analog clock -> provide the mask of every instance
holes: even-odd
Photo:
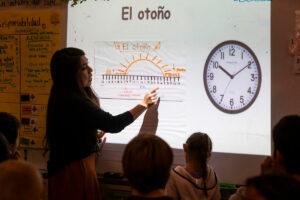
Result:
[[[226,113],[239,113],[244,111],[252,105],[257,97],[260,89],[262,76],[259,62],[254,52],[245,44],[238,41],[231,40],[220,43],[210,53],[206,61],[204,71],[204,83],[206,92],[212,104],[220,110]]]

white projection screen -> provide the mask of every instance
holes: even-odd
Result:
[[[81,4],[68,8],[68,20],[67,47],[79,47],[85,51],[90,65],[93,69],[93,87],[99,97],[103,109],[113,114],[118,114],[131,109],[142,100],[144,94],[153,88],[159,87],[160,103],[152,109],[152,113],[141,116],[132,124],[117,134],[106,134],[107,142],[104,148],[106,151],[119,152],[117,146],[121,144],[125,145],[140,131],[144,118],[150,120],[142,126],[147,132],[156,130],[156,134],[168,142],[175,151],[182,149],[182,145],[190,134],[200,131],[208,134],[212,139],[214,152],[229,154],[254,155],[270,155],[271,151],[271,73],[270,60],[271,56],[270,41],[270,11],[271,1],[231,0],[190,0],[186,1],[172,0],[125,0],[95,1],[89,0]],[[120,160],[120,155],[116,156],[112,152],[112,160]],[[154,123],[158,127],[153,128]]]

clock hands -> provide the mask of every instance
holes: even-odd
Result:
[[[219,66],[220,69],[232,79],[238,74],[246,68],[250,66],[251,64],[251,62],[248,62],[248,64],[233,75],[232,75],[220,65]]]
[[[227,71],[220,65],[219,64],[219,68],[232,79],[235,77],[232,75]]]
[[[222,102],[226,92],[230,84],[232,79],[230,79],[222,95],[221,94],[221,99],[219,103],[220,104]]]
[[[222,95],[221,94],[221,99],[219,103],[220,103],[222,102],[226,92],[233,78],[242,71],[246,68],[250,66],[251,64],[251,62],[248,62],[248,64],[233,75],[232,75],[220,65],[219,66],[220,69],[226,74],[230,77],[230,79],[226,86],[226,87]]]
[[[248,62],[248,65],[247,65],[234,74],[232,78],[233,78],[242,71],[246,68],[250,66],[251,64],[251,62]]]

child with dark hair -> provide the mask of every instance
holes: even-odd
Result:
[[[296,158],[300,155],[300,144],[299,146],[300,139],[300,115],[290,115],[282,118],[274,127],[272,132],[272,136],[274,144],[274,155],[271,157],[267,157],[261,166],[262,173],[269,172],[278,172],[290,174],[292,175],[300,181],[300,160]]]
[[[207,165],[208,159],[210,158],[212,149],[212,144],[211,140],[207,134],[198,132],[191,135],[183,146],[185,154],[186,160],[186,167],[178,166],[171,171],[171,175],[166,187],[167,194],[171,196],[175,199],[220,199],[220,191],[216,174],[212,168]]]
[[[299,159],[297,159],[300,153],[300,147],[299,143],[300,139],[300,115],[289,115],[283,117],[274,127],[272,131],[272,139],[274,143],[274,151],[273,155],[266,158],[261,165],[261,174],[276,173],[287,174],[293,176],[296,180],[300,181],[300,163]],[[244,199],[247,191],[245,187],[240,187],[235,194],[234,194],[228,199],[233,200],[239,200]]]
[[[20,125],[20,124],[17,118],[14,116],[8,113],[4,112],[0,112],[0,131],[6,138],[8,142],[9,148],[10,158],[13,159],[21,159],[21,155],[19,151],[17,150],[18,144],[18,139],[17,141],[18,135],[20,133],[18,133]]]
[[[258,199],[267,200],[277,200],[296,199],[300,199],[300,182],[290,176],[286,175],[278,174],[267,174],[263,175],[254,177],[248,179],[246,184],[247,186],[246,194],[246,198],[244,199],[251,200],[260,200]]]
[[[4,161],[9,159],[10,155],[9,157],[9,152],[8,143],[6,138],[0,131],[0,163]]]
[[[164,200],[172,200],[172,198],[165,196],[164,189],[169,177],[170,173],[171,166],[173,159],[173,154],[171,149],[169,145],[163,140],[157,136],[153,135],[139,135],[132,139],[126,147],[122,158],[122,162],[124,174],[128,179],[130,184],[132,187],[132,195],[128,200],[145,200],[149,199]]]

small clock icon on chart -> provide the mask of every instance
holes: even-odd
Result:
[[[206,61],[204,69],[204,83],[206,92],[210,100],[216,108],[226,113],[234,114],[243,112],[251,106],[255,101],[260,91],[262,75],[260,65],[254,52],[245,44],[241,42],[233,40],[229,40],[221,43],[214,48],[210,53]]]

